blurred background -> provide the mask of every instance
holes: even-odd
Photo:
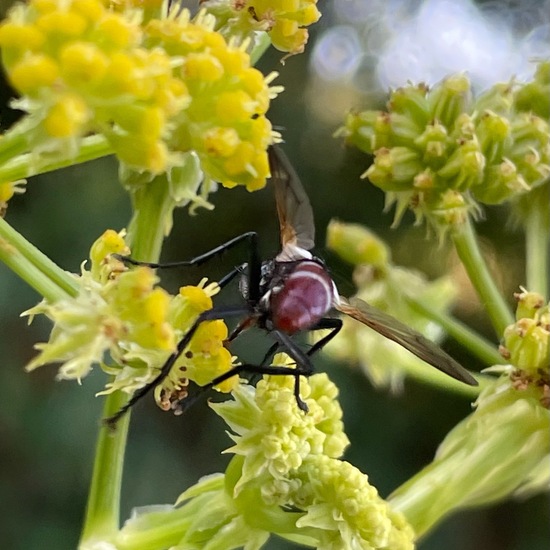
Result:
[[[308,52],[280,63],[281,53],[269,52],[261,61],[262,72],[278,71],[286,91],[271,105],[271,120],[283,132],[287,152],[301,176],[316,213],[318,254],[328,261],[342,295],[352,294],[351,269],[324,249],[325,228],[331,218],[366,224],[390,243],[395,263],[423,270],[432,278],[451,268],[461,286],[457,314],[488,337],[495,339],[474,295],[445,247],[439,248],[406,219],[398,230],[389,230],[393,214],[383,214],[383,194],[358,178],[370,161],[365,155],[346,149],[332,135],[350,108],[382,108],[388,87],[419,80],[433,83],[452,71],[468,71],[477,91],[509,77],[528,78],[533,71],[532,58],[550,55],[550,1],[493,1],[319,0],[322,20],[312,28]],[[45,367],[27,375],[22,368],[33,355],[33,345],[48,338],[49,324],[38,318],[30,327],[20,313],[36,304],[40,297],[0,264],[0,539],[5,549],[76,549],[86,500],[102,401],[93,395],[103,387],[105,377],[98,369],[81,384],[54,381],[56,367]],[[382,495],[386,495],[429,462],[443,436],[470,411],[470,404],[464,399],[407,381],[404,394],[396,397],[374,390],[360,370],[330,362],[325,353],[315,360],[319,371],[326,370],[340,388],[344,418],[351,445],[345,458],[367,473]],[[130,217],[129,199],[117,183],[117,165],[111,158],[30,179],[26,194],[11,201],[6,220],[63,268],[77,273],[93,241],[107,228],[122,229]],[[134,506],[171,502],[202,475],[224,470],[229,458],[219,453],[230,444],[221,422],[202,401],[180,418],[160,411],[147,399],[133,413],[123,488],[122,518],[127,517]],[[547,550],[550,539],[550,508],[547,495],[520,502],[508,502],[488,508],[462,512],[446,520],[418,546],[423,550]],[[217,208],[211,212],[203,210],[192,217],[183,209],[176,213],[173,231],[162,254],[165,260],[187,259],[247,230],[259,232],[263,256],[274,256],[278,247],[278,226],[270,187],[252,195],[241,189],[219,191],[210,198]],[[522,236],[507,225],[503,231],[505,209],[494,209],[478,225],[484,247],[508,296],[524,282]],[[196,283],[205,274],[216,280],[243,259],[236,251],[210,263],[206,269],[167,274],[162,282],[173,293],[181,284]],[[261,334],[244,337],[240,348],[251,361],[262,357],[267,344]],[[1,128],[8,128],[18,115],[6,107],[12,94],[6,83],[1,84]],[[445,348],[472,369],[480,368],[450,341]],[[239,299],[237,288],[229,288],[219,300],[230,303]],[[286,550],[297,547],[272,539],[269,549]]]

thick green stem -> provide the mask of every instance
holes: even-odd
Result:
[[[476,235],[469,219],[465,224],[454,230],[452,238],[458,254],[475,289],[488,313],[497,336],[501,337],[506,327],[515,321],[511,311],[499,291],[484,259],[479,248]]]
[[[94,544],[100,542],[113,543],[119,531],[120,490],[122,479],[124,454],[130,417],[129,411],[118,422],[114,430],[102,426],[99,432],[94,467],[81,543],[81,550],[95,548]],[[134,195],[134,215],[131,223],[129,235],[132,249],[132,257],[145,261],[156,262],[159,257],[165,228],[174,204],[169,195],[169,188],[166,179],[160,179],[143,186]],[[107,397],[104,412],[104,418],[112,416],[126,404],[129,398],[127,394],[117,391]]]
[[[0,259],[48,301],[53,302],[69,296],[76,296],[78,289],[77,282],[70,273],[64,271],[9,225],[4,219],[0,218]]]
[[[550,184],[543,186],[534,193],[529,204],[529,211],[524,222],[526,237],[526,286],[528,291],[541,293],[548,299],[550,291],[548,277],[550,242]]]
[[[83,531],[79,548],[83,550],[95,548],[100,542],[104,544],[114,541],[119,529],[120,494],[123,470],[124,458],[130,415],[126,414],[119,421],[114,429],[106,426],[101,426],[96,446],[96,450],[92,480],[87,506]],[[112,416],[126,403],[128,396],[121,392],[115,392],[107,396],[104,407],[104,417]]]
[[[170,228],[172,212],[175,204],[170,195],[169,185],[165,176],[157,178],[152,182],[139,188],[133,192],[133,204],[134,214],[129,226],[127,241],[131,248],[133,258],[137,260],[155,262],[159,258],[163,240]]]
[[[15,181],[39,174],[46,173],[65,167],[78,164],[106,156],[113,153],[112,148],[104,136],[99,135],[95,135],[83,139],[78,152],[74,157],[58,158],[50,159],[46,157],[42,158],[31,153],[21,154],[19,156],[13,157],[4,164],[0,164],[0,181]]]
[[[426,317],[434,321],[445,330],[445,332],[488,366],[500,364],[503,360],[495,345],[486,340],[466,325],[446,313],[431,307],[427,304],[408,296],[406,296],[407,301],[412,308]]]

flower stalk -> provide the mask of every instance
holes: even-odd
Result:
[[[533,292],[538,292],[547,297],[550,290],[548,278],[550,242],[550,185],[546,184],[537,190],[536,196],[531,199],[529,206],[529,213],[524,220],[526,248],[526,287]]]
[[[28,149],[23,150],[18,156],[11,157],[3,163],[0,163],[0,181],[11,181],[23,179],[39,174],[45,174],[62,168],[79,164],[104,157],[113,154],[113,149],[104,136],[100,135],[94,135],[83,138],[76,154],[63,157],[48,158],[48,157],[40,157],[28,152]],[[0,140],[0,151],[4,140]]]
[[[431,530],[448,514],[461,509],[485,505],[502,499],[519,490],[531,480],[533,472],[538,471],[550,451],[550,412],[540,404],[541,388],[533,386],[520,391],[514,387],[506,374],[498,382],[486,388],[478,401],[477,409],[448,434],[438,450],[434,461],[400,487],[388,499],[394,508],[404,514],[419,538]],[[547,476],[541,479],[540,491],[548,483]]]
[[[428,318],[434,321],[445,330],[446,333],[456,341],[461,344],[471,353],[488,366],[498,364],[503,360],[494,344],[490,342],[466,325],[453,317],[444,311],[438,310],[432,307],[424,300],[418,300],[410,295],[406,295],[407,302],[412,308]],[[479,394],[480,388],[470,387],[469,389]],[[484,379],[483,375],[475,376],[480,382]]]
[[[4,219],[0,217],[0,259],[11,269],[48,301],[52,303],[68,296],[75,296],[77,292],[77,284],[72,275],[60,268],[8,224]]]
[[[115,428],[103,424],[99,429],[92,477],[80,546],[82,550],[94,547],[95,541],[112,541],[120,528],[119,520],[120,498],[124,461],[131,411],[127,411],[118,421]],[[147,185],[140,188],[134,195],[135,208],[131,226],[131,240],[135,257],[143,261],[158,262],[166,225],[165,220],[167,216],[171,217],[174,204],[168,194],[168,182],[164,180],[155,185]],[[120,390],[107,394],[102,418],[109,418],[118,412],[131,399],[129,394]]]
[[[513,323],[514,319],[510,309],[503,298],[495,283],[494,279],[480,250],[475,231],[470,220],[462,225],[453,229],[451,237],[459,257],[469,277],[489,316],[496,334],[500,337],[507,326]]]
[[[119,419],[115,431],[105,425],[100,428],[96,445],[95,458],[83,529],[79,546],[80,550],[93,549],[96,543],[114,542],[119,530],[119,524],[120,496],[126,444],[130,419],[130,413]],[[103,417],[109,417],[116,413],[127,401],[128,395],[122,392],[115,392],[106,396],[103,412]]]

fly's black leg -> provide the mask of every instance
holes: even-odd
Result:
[[[308,355],[301,350],[299,346],[294,342],[288,334],[277,330],[270,332],[280,346],[280,347],[284,348],[288,355],[294,359],[296,363],[296,367],[290,370],[287,374],[291,374],[295,379],[294,393],[297,404],[300,409],[306,413],[309,411],[306,403],[300,398],[300,374],[309,377],[313,372],[313,366]]]
[[[305,353],[299,347],[287,334],[277,331],[272,332],[276,342],[270,347],[259,365],[247,364],[239,365],[217,377],[207,384],[199,388],[195,394],[187,397],[175,404],[175,414],[181,414],[195,403],[202,395],[215,386],[233,377],[245,372],[257,375],[282,375],[293,376],[295,380],[294,393],[297,404],[300,409],[307,413],[308,409],[307,404],[301,399],[299,391],[299,379],[300,375],[310,376],[314,370],[309,358],[323,347],[338,333],[342,326],[342,320],[335,318],[323,318],[310,330],[332,329],[330,333],[322,338]],[[274,355],[280,348],[284,348],[287,352],[296,362],[296,368],[272,365],[268,365]],[[230,341],[236,337],[241,331],[234,331],[230,337]]]
[[[155,378],[144,386],[136,391],[128,402],[116,413],[112,416],[104,419],[104,423],[111,427],[115,427],[118,420],[136,403],[166,378],[172,367],[188,345],[201,323],[205,321],[214,320],[229,317],[241,316],[250,313],[249,307],[245,306],[219,308],[208,310],[199,315],[197,319],[188,331],[179,342],[176,349],[164,364]]]
[[[236,366],[225,373],[217,377],[207,384],[200,387],[194,395],[186,397],[174,405],[175,414],[181,414],[196,402],[196,400],[213,387],[233,377],[245,372],[250,373],[264,375],[283,375],[297,377],[296,368],[282,366],[272,365],[243,364]],[[297,399],[297,403],[300,408],[304,410],[300,405],[300,400]],[[304,412],[308,411],[306,404],[302,402],[306,409]],[[298,373],[298,376],[304,373]]]
[[[253,309],[260,297],[261,262],[258,254],[257,233],[248,231],[205,253],[190,260],[163,264],[138,261],[128,257],[117,255],[113,255],[125,263],[137,266],[147,266],[153,268],[168,268],[198,266],[242,242],[248,239],[249,245],[249,263],[236,267],[217,283],[222,289],[248,266],[248,305],[234,307],[216,308],[203,312],[197,319],[190,329],[179,342],[176,350],[168,359],[154,379],[143,387],[136,391],[127,404],[112,416],[104,420],[107,425],[114,427],[119,419],[138,401],[148,393],[166,377],[172,367],[190,342],[199,325],[204,321],[246,315],[252,317]],[[246,329],[246,321],[240,325]]]
[[[222,244],[207,252],[189,260],[175,262],[159,263],[146,262],[135,260],[130,257],[117,254],[112,255],[127,265],[144,266],[154,268],[163,268],[161,269],[199,266],[216,256],[222,254],[227,250],[232,248],[241,242],[247,240],[249,241],[251,260],[253,257],[257,258],[257,236],[256,232],[246,232]],[[258,259],[255,263],[259,263]]]
[[[342,329],[342,322],[340,319],[327,317],[322,319],[309,330],[313,330],[332,329],[330,333],[323,337],[310,348],[307,353],[304,353],[288,334],[278,331],[273,331],[272,334],[277,341],[275,345],[271,347],[266,356],[266,358],[280,347],[284,348],[287,352],[296,362],[296,368],[289,373],[293,375],[295,379],[295,383],[294,392],[297,404],[300,409],[307,413],[308,409],[307,404],[301,399],[300,392],[299,379],[300,375],[309,376],[313,373],[313,366],[310,360],[311,356],[318,351],[332,339]]]
[[[341,319],[335,318],[326,317],[321,319],[318,323],[309,330],[331,330],[331,332],[322,338],[317,342],[308,350],[307,355],[310,356],[319,351],[330,341],[338,334],[342,327],[343,323]]]

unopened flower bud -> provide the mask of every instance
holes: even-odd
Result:
[[[346,261],[354,265],[367,264],[378,268],[382,268],[386,267],[390,259],[390,251],[387,245],[368,229],[357,224],[348,224],[340,222],[336,220],[331,220],[327,229],[327,247],[335,252]]]

